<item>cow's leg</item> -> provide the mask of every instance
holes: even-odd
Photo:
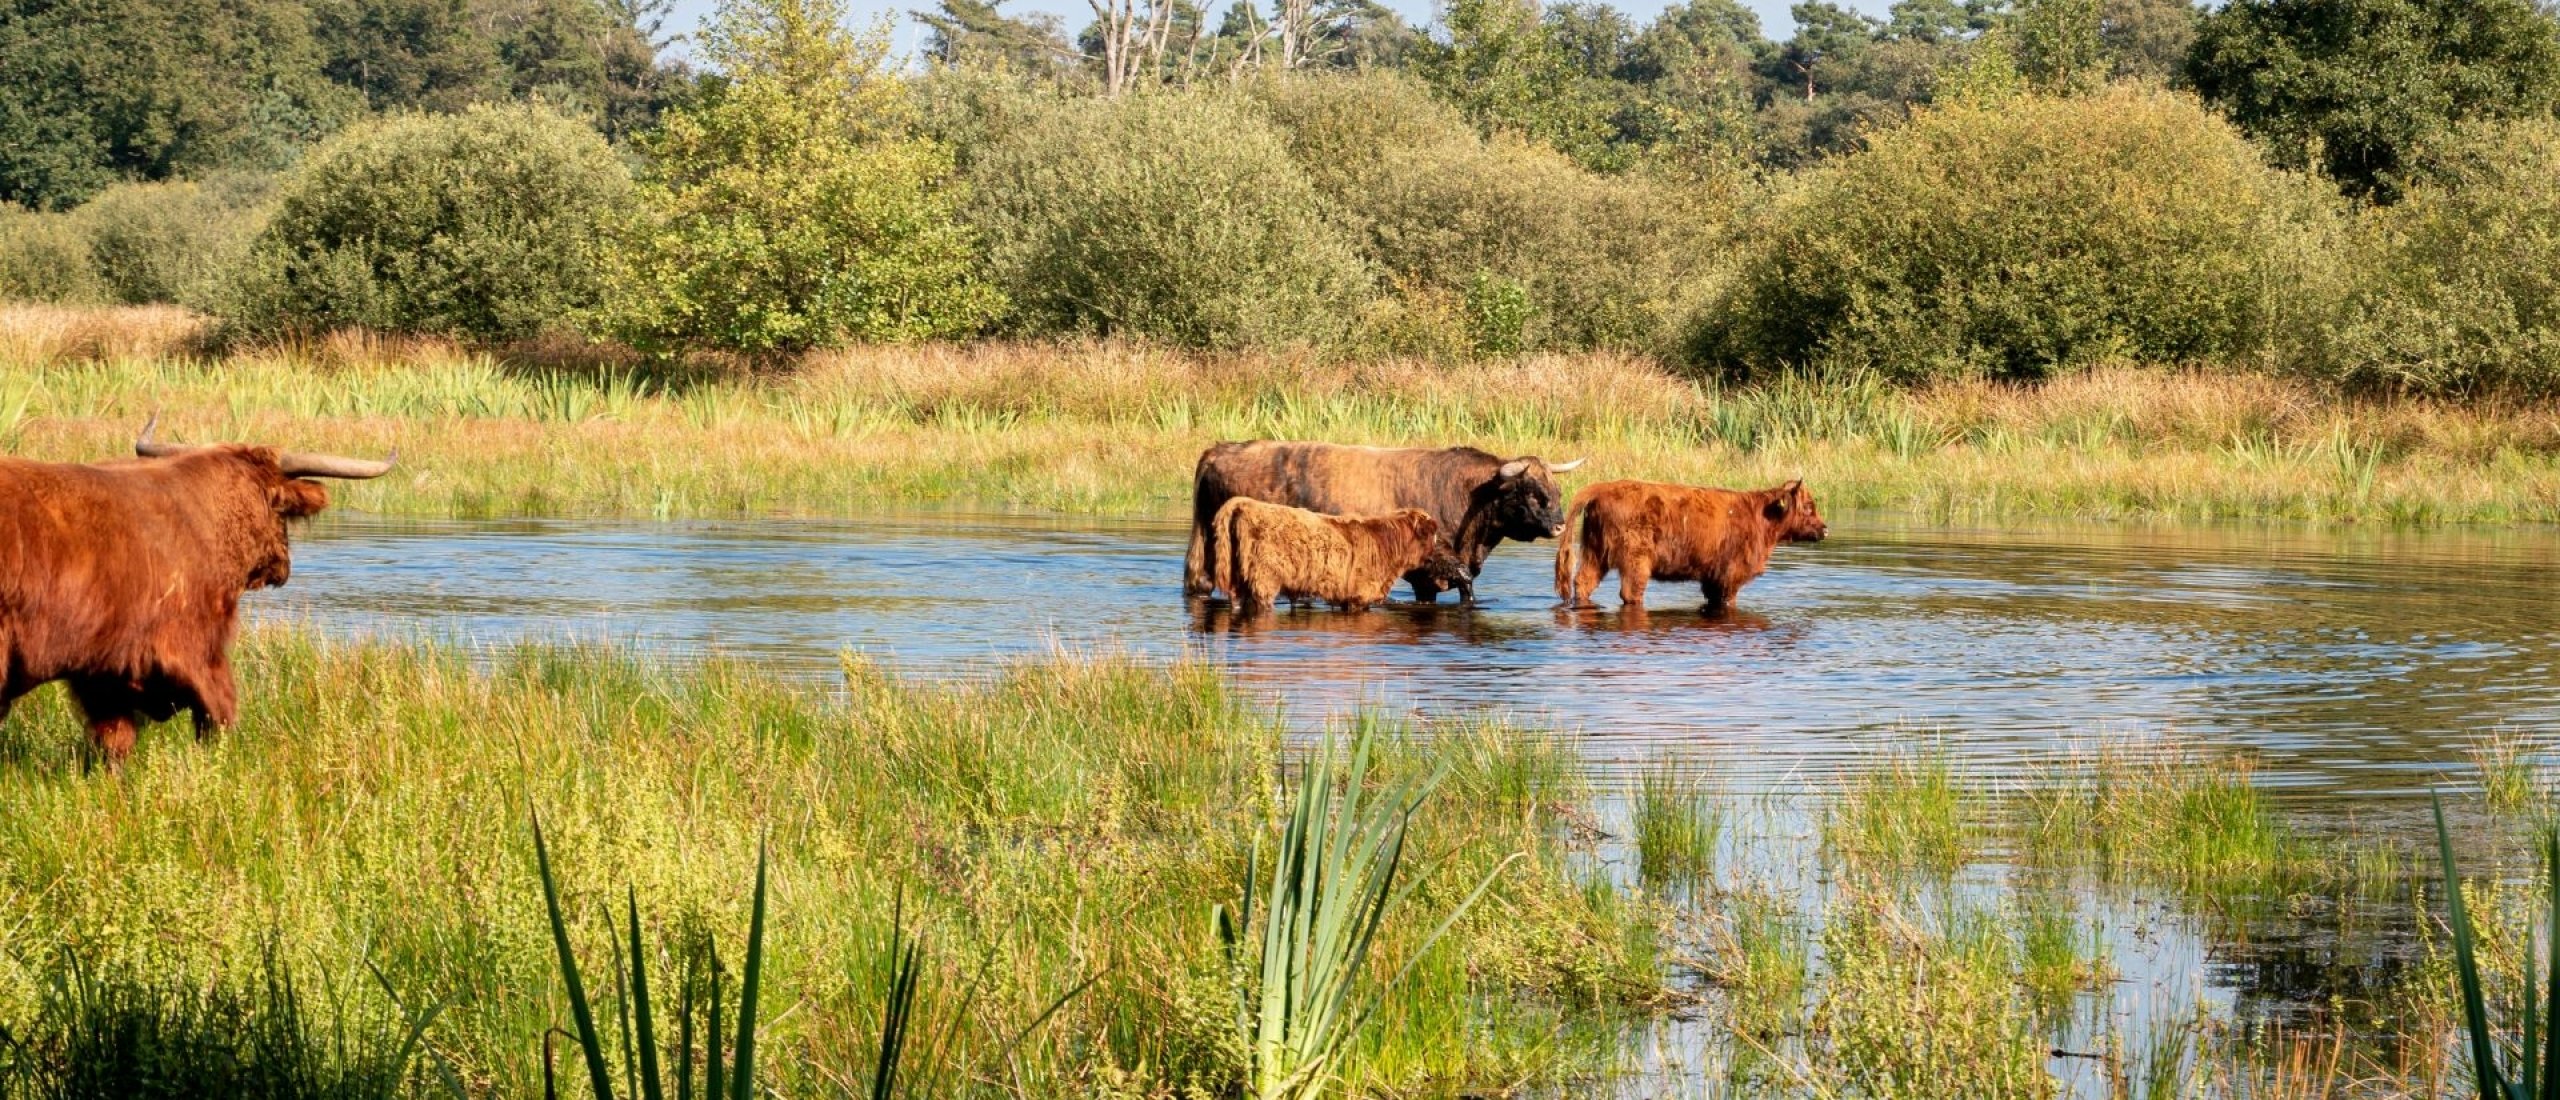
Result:
[[[68,685],[75,701],[84,714],[95,750],[110,764],[119,763],[131,753],[137,740],[137,725],[133,710],[135,704],[134,691],[127,682],[110,678],[74,679]]]
[[[1646,558],[1635,558],[1619,563],[1621,600],[1623,605],[1643,605],[1646,587],[1650,579],[1650,560]]]
[[[1705,600],[1705,610],[1710,613],[1721,613],[1729,608],[1729,595],[1724,586],[1718,580],[1710,579],[1702,581],[1701,585]]]
[[[1587,608],[1596,606],[1592,598],[1607,572],[1607,565],[1599,555],[1587,551],[1580,556],[1571,584],[1572,608]]]
[[[1205,525],[1195,519],[1192,529],[1184,563],[1183,592],[1188,597],[1208,596],[1212,590],[1205,561],[1206,539]]]
[[[1426,573],[1417,572],[1408,575],[1403,579],[1410,585],[1414,602],[1425,603],[1435,603],[1439,594],[1443,591],[1439,584]]]
[[[194,697],[189,706],[196,735],[201,741],[234,724],[237,710],[237,689],[235,677],[227,659],[217,654],[200,677],[180,680],[178,685]]]

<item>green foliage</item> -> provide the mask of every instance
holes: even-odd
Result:
[[[2488,1018],[2477,948],[2478,935],[2468,912],[2440,796],[2432,799],[2449,925],[2455,949],[2468,1051],[2480,1100],[2533,1100],[2560,1086],[2560,953],[2555,955],[2541,983],[2549,1001],[2536,1004],[2536,969],[2528,948],[2520,1000],[2523,1010],[2518,1042],[2505,1051]],[[2547,933],[2560,935],[2560,833],[2543,832],[2544,887],[2550,898]],[[2512,1062],[2522,1076],[2518,1079],[2507,1078],[2503,1063]]]
[[[2032,378],[2112,358],[2144,363],[2243,362],[2269,358],[2297,308],[2319,304],[2330,220],[2324,205],[2291,177],[2267,167],[2247,141],[2184,97],[2137,87],[2086,97],[2029,97],[1994,106],[1953,106],[1925,112],[1906,127],[1876,134],[1869,149],[1812,171],[1760,216],[1731,287],[1705,313],[1694,348],[1699,363],[1723,374],[1744,375],[1819,364],[1873,368],[1892,377],[1973,376]]]
[[[1526,332],[1535,312],[1525,287],[1515,281],[1480,271],[1468,282],[1464,299],[1473,350],[1479,355],[1496,357],[1515,355],[1527,348]]]
[[[1407,77],[1371,76],[1278,82],[1256,89],[1256,98],[1280,126],[1290,149],[1343,225],[1355,233],[1364,258],[1388,275],[1396,297],[1365,336],[1392,351],[1417,351],[1419,342],[1379,330],[1381,316],[1406,329],[1450,303],[1462,316],[1457,344],[1494,350],[1606,348],[1661,350],[1670,347],[1694,299],[1701,259],[1713,252],[1724,215],[1722,194],[1642,173],[1595,175],[1561,155],[1510,135],[1480,140],[1450,109],[1430,103]],[[1515,288],[1524,300],[1485,314],[1498,288]],[[1499,319],[1494,332],[1476,322]]]
[[[110,293],[97,277],[90,257],[88,237],[70,214],[32,212],[0,202],[0,299],[80,303],[106,301]]]
[[[420,1062],[430,1057],[422,1041],[443,1006],[413,1013],[399,1007],[386,983],[376,996],[331,996],[328,1012],[314,1012],[275,944],[268,945],[252,982],[195,983],[177,975],[136,973],[132,967],[100,967],[66,950],[47,968],[36,1016],[23,1030],[13,1028],[0,1061],[0,1094],[37,1100],[190,1100],[201,1097],[292,1097],[313,1100],[385,1100],[429,1093],[413,1089]],[[439,1065],[448,1095],[463,1096],[448,1067]]]
[[[652,159],[638,190],[644,214],[614,259],[604,326],[644,346],[704,345],[758,355],[853,341],[902,341],[966,335],[982,330],[1003,308],[1003,297],[977,274],[972,237],[958,218],[949,153],[936,142],[908,135],[908,93],[888,66],[885,28],[858,36],[844,29],[842,0],[733,0],[722,7],[704,49],[729,79],[696,104],[669,113],[662,128],[641,143]]]
[[[1449,41],[1424,50],[1416,69],[1434,89],[1484,129],[1527,135],[1592,164],[1608,163],[1606,105],[1576,71],[1566,45],[1542,19],[1537,0],[1453,0],[1444,16]]]
[[[2031,88],[2049,95],[2090,91],[2106,78],[2100,0],[2022,0],[2010,28],[2010,43],[2022,73]]]
[[[760,843],[739,1003],[733,1018],[734,1047],[723,1052],[721,962],[716,946],[701,936],[689,940],[678,986],[677,1030],[680,1036],[674,1054],[675,1096],[696,1096],[692,1040],[697,986],[707,986],[700,1016],[706,1023],[700,1094],[711,1100],[752,1100],[757,1096],[755,1055],[767,909],[766,852]],[[634,1100],[663,1100],[668,1094],[660,1068],[661,1023],[649,995],[647,955],[638,912],[636,887],[626,895],[625,941],[617,943],[616,1021],[626,1054],[626,1083]],[[538,812],[531,820],[538,870],[552,942],[575,1029],[575,1036],[594,1100],[614,1100],[607,1048],[577,962]],[[898,1032],[893,1028],[884,1042],[883,1078],[894,1076]],[[900,998],[891,1000],[891,1019],[898,1019],[914,995],[911,969]],[[546,1097],[556,1092],[546,1039],[544,1071]]]
[[[2417,155],[2462,122],[2548,115],[2560,101],[2560,22],[2534,0],[2233,0],[2202,20],[2186,76],[2201,94],[2274,151],[2279,164],[2321,167],[2349,193],[2388,202],[2398,198]]]
[[[263,221],[257,205],[267,187],[266,178],[230,176],[207,182],[136,183],[113,186],[76,210],[74,220],[86,236],[89,260],[109,299],[128,304],[217,300],[222,275],[236,269]]]
[[[1385,998],[1488,891],[1511,860],[1499,862],[1433,931],[1419,941],[1402,971],[1381,985],[1370,986],[1361,979],[1381,925],[1412,896],[1428,875],[1398,885],[1397,879],[1413,818],[1446,774],[1444,770],[1390,784],[1381,794],[1367,789],[1377,727],[1364,723],[1355,736],[1339,793],[1335,786],[1336,751],[1330,741],[1316,750],[1301,780],[1261,900],[1261,932],[1256,950],[1247,955],[1245,942],[1258,913],[1253,870],[1249,870],[1242,906],[1232,911],[1220,904],[1214,916],[1237,986],[1237,1031],[1244,1038],[1248,1057],[1246,1093],[1253,1100],[1301,1100],[1322,1095],[1334,1080],[1336,1063]],[[1262,847],[1251,846],[1258,864]]]
[[[228,166],[280,168],[296,149],[344,123],[362,103],[320,74],[321,48],[312,38],[301,0],[91,0],[83,3],[14,4],[0,22],[0,200],[53,210],[73,205],[123,178],[161,179]]]
[[[245,332],[316,331],[342,326],[496,339],[526,337],[556,326],[575,312],[594,306],[601,289],[597,257],[606,231],[631,194],[626,171],[593,129],[539,107],[486,107],[451,116],[399,116],[350,130],[314,150],[281,184],[274,214],[252,247],[222,312]]]
[[[1070,100],[1036,105],[974,158],[970,175],[977,203],[974,213],[996,277],[1019,307],[1014,326],[1023,331],[1123,334],[1206,348],[1325,346],[1339,341],[1367,291],[1369,277],[1347,234],[1328,218],[1316,192],[1271,125],[1236,99],[1220,95],[1163,93],[1108,100]]]
[[[2356,275],[2344,313],[2326,335],[2317,366],[2332,380],[2352,387],[2457,394],[2503,391],[2543,394],[2560,393],[2560,122],[2541,121],[2472,127],[2430,159],[2425,182],[2411,188],[2397,205],[2366,214],[2356,226]]]

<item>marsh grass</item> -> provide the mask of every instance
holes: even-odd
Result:
[[[1120,344],[1000,344],[853,349],[813,354],[784,370],[638,362],[604,349],[531,345],[486,351],[430,340],[345,332],[285,345],[204,351],[201,319],[166,308],[106,310],[0,307],[0,435],[25,456],[83,461],[124,453],[141,418],[158,408],[172,438],[269,440],[309,449],[403,454],[400,473],[340,491],[344,502],[378,511],[459,516],[837,514],[901,504],[960,502],[1088,513],[1175,514],[1199,450],[1218,439],[1289,438],[1397,445],[1473,444],[1511,453],[1590,457],[1589,480],[1629,477],[1736,486],[1807,477],[1831,508],[1892,508],[1941,517],[2038,516],[2484,522],[2560,520],[2560,406],[2342,401],[2295,382],[2255,375],[2108,368],[2072,374],[2033,389],[1973,382],[1900,390],[1872,376],[1786,377],[1746,389],[1696,383],[1646,359],[1614,355],[1540,356],[1466,365],[1193,355]]]
[[[2247,756],[2209,754],[2192,745],[2172,742],[2153,744],[2108,743],[2041,778],[2010,805],[2017,850],[2029,863],[2085,867],[2108,877],[2167,884],[2191,898],[2230,905],[2273,904],[2333,869],[2319,846],[2297,835],[2253,779],[2254,765]]]
[[[2067,1011],[2075,995],[2103,984],[2114,977],[2098,927],[2083,920],[2075,899],[2066,891],[2029,887],[2019,891],[2005,921],[2014,931],[2018,948],[2020,980],[2049,1019]]]
[[[331,973],[373,963],[410,999],[447,1005],[434,1039],[475,1093],[525,1094],[540,1083],[539,1036],[568,1018],[522,807],[539,804],[571,947],[585,960],[626,955],[628,888],[651,910],[640,948],[663,976],[699,937],[742,943],[757,844],[771,834],[771,889],[756,1074],[786,1096],[828,1093],[869,1077],[881,1034],[880,999],[861,962],[890,937],[901,894],[923,988],[956,992],[915,1009],[937,1040],[946,1096],[1221,1090],[1241,1073],[1210,913],[1247,874],[1250,840],[1272,816],[1283,743],[1277,718],[1206,667],[1058,657],[1021,663],[983,680],[923,685],[853,660],[840,687],[792,683],[730,661],[667,667],[610,646],[518,646],[475,655],[429,645],[331,643],[265,630],[239,644],[247,704],[238,730],[207,744],[157,726],[122,772],[82,772],[79,729],[56,691],[39,692],[1,727],[0,780],[0,1022],[34,1017],[56,952],[73,944],[110,966],[192,983],[245,982],[269,938]],[[1485,728],[1449,738],[1409,725],[1377,768],[1388,781],[1445,765],[1450,775],[1408,841],[1443,869],[1379,928],[1376,954],[1410,959],[1468,887],[1520,852],[1407,983],[1387,995],[1343,1074],[1347,1088],[1390,1077],[1407,1093],[1449,1092],[1572,1073],[1591,1047],[1548,1040],[1567,1007],[1647,1002],[1662,986],[1648,911],[1591,893],[1559,851],[1558,810],[1501,793],[1544,790],[1557,774],[1537,747],[1496,751]],[[1097,971],[1102,974],[1017,1046],[1012,1037]],[[1484,1041],[1496,1026],[1538,1030]]]
[[[2537,757],[2539,746],[2518,731],[2497,729],[2473,738],[2467,751],[2477,772],[2483,799],[2493,813],[2511,813],[2530,809],[2547,799],[2549,786]]]
[[[1663,761],[1648,768],[1638,779],[1632,810],[1634,842],[1640,876],[1650,882],[1676,885],[1696,882],[1712,874],[1725,825],[1725,812],[1700,768],[1675,761]]]
[[[1853,866],[1865,865],[1886,870],[1923,869],[1946,875],[1964,865],[1973,849],[1973,828],[1967,817],[1964,792],[1954,775],[1950,756],[1942,745],[1919,749],[1895,749],[1875,766],[1857,775],[1827,812],[1823,826],[1824,843]]]

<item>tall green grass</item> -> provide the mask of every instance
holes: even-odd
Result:
[[[196,984],[248,981],[270,939],[330,973],[375,964],[411,1004],[446,1003],[434,1043],[476,1091],[528,1094],[541,1087],[541,1035],[572,1020],[521,809],[539,804],[570,948],[585,960],[647,956],[660,1011],[692,983],[660,984],[703,937],[745,943],[758,844],[771,835],[767,921],[754,1075],[785,1095],[821,1093],[874,1074],[884,1022],[876,959],[900,917],[915,949],[910,1064],[933,1065],[944,1095],[1083,1096],[1105,1088],[1218,1090],[1242,1078],[1225,957],[1208,918],[1250,870],[1252,839],[1281,806],[1279,719],[1206,667],[1063,658],[1026,662],[981,682],[916,684],[855,661],[837,686],[790,683],[733,661],[668,667],[612,647],[527,646],[474,655],[429,645],[325,643],[298,633],[252,632],[238,647],[247,700],[238,730],[208,744],[156,727],[120,774],[82,772],[79,725],[55,690],[32,695],[1,728],[0,1023],[34,1018],[61,945],[94,950],[99,964]],[[1645,911],[1591,894],[1562,851],[1571,804],[1551,800],[1552,752],[1531,736],[1498,748],[1496,731],[1397,727],[1373,774],[1390,783],[1444,769],[1448,775],[1405,842],[1444,870],[1376,927],[1376,957],[1423,960],[1408,983],[1381,992],[1370,1028],[1335,1072],[1347,1089],[1391,1077],[1400,1089],[1441,1092],[1577,1073],[1594,1048],[1539,1040],[1575,1005],[1646,1003],[1662,986]],[[1525,852],[1471,910],[1450,890]],[[658,916],[631,946],[628,911],[634,890]],[[614,1046],[612,1015],[598,1010],[597,1032]],[[1486,1029],[1532,1029],[1488,1042]]]

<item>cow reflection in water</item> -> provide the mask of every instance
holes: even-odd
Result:
[[[1302,638],[1417,645],[1457,643],[1469,645],[1496,644],[1534,639],[1546,635],[1545,627],[1530,620],[1491,615],[1464,605],[1420,604],[1383,604],[1359,614],[1314,609],[1245,613],[1222,604],[1197,604],[1190,624],[1195,633]]]
[[[1728,606],[1720,609],[1649,610],[1644,604],[1630,604],[1613,611],[1604,612],[1593,608],[1556,608],[1553,614],[1555,624],[1562,629],[1597,633],[1668,634],[1685,632],[1751,634],[1771,630],[1775,624],[1764,616]]]

